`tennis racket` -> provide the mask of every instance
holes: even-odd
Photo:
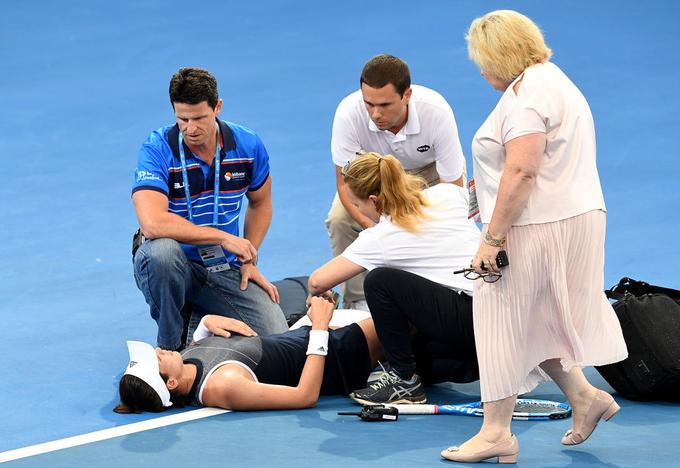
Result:
[[[526,399],[518,399],[513,412],[513,419],[518,420],[552,420],[568,418],[572,412],[571,407],[567,404],[548,400]],[[482,402],[467,403],[469,404],[453,405],[404,404],[394,405],[387,405],[397,407],[400,415],[454,414],[458,414],[474,416],[483,416],[484,412]]]

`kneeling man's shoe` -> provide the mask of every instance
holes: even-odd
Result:
[[[363,389],[352,392],[349,396],[354,400],[363,405],[378,404],[421,404],[426,402],[427,398],[420,377],[416,374],[409,380],[405,380],[401,378],[392,370],[384,373],[378,381]]]

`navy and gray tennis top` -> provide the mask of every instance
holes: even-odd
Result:
[[[202,340],[191,345],[181,352],[184,362],[197,365],[197,377],[192,387],[190,397],[193,405],[202,406],[202,392],[206,382],[217,369],[226,364],[237,364],[247,369],[258,382],[290,386],[297,386],[307,357],[306,353],[309,336],[310,327],[302,327],[295,330],[290,330],[283,333],[264,337],[246,337],[235,335],[229,338],[214,336]],[[353,390],[363,388],[372,369],[367,343],[364,334],[358,325],[352,324],[346,327],[329,331],[329,350],[325,365],[321,394],[347,394]]]

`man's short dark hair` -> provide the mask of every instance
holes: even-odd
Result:
[[[182,68],[174,74],[170,82],[169,89],[170,99],[174,109],[174,103],[197,104],[206,101],[213,110],[217,107],[218,99],[217,79],[206,70],[198,68]]]
[[[365,65],[362,71],[360,79],[360,85],[364,83],[372,88],[381,88],[389,84],[395,85],[394,86],[401,97],[411,84],[410,72],[407,64],[402,60],[394,56],[386,54],[380,54],[369,60]]]

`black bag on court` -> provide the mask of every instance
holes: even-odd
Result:
[[[308,288],[307,288],[309,276],[299,276],[297,277],[289,277],[272,283],[277,287],[280,298],[280,306],[283,311],[289,326],[291,326],[301,318],[306,315],[307,309],[306,303],[308,295]],[[333,291],[333,301],[337,307],[339,300],[339,294]]]
[[[605,379],[622,397],[634,400],[661,400],[680,401],[680,291],[651,285],[647,283],[623,277],[617,285],[605,292],[608,298],[617,300],[612,306],[620,322],[629,354],[628,358],[618,363],[595,367]]]
[[[308,294],[307,285],[309,276],[299,276],[286,278],[272,283],[277,287],[280,299],[280,306],[286,317],[289,326],[296,322],[300,318],[306,314],[306,302]]]

